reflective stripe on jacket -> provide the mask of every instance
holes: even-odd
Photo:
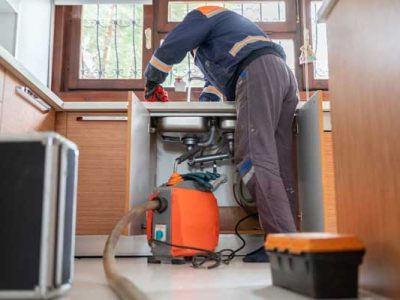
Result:
[[[268,36],[254,23],[234,12],[217,6],[205,6],[191,11],[177,27],[169,33],[161,46],[156,50],[145,71],[145,75],[148,80],[158,83],[163,83],[173,65],[182,61],[188,52],[193,52],[195,63],[206,77],[206,87],[212,85],[224,94],[228,100],[234,100],[234,94],[235,84],[232,80],[241,62],[254,51],[260,49],[268,47],[272,48],[285,60],[285,54],[281,46],[272,42]]]

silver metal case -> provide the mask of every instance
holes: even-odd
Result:
[[[78,150],[75,144],[55,133],[28,133],[30,134],[7,135],[0,135],[0,239],[1,243],[0,252],[0,299],[36,299],[51,298],[61,294],[69,289],[72,283],[75,242],[76,195],[78,160]]]

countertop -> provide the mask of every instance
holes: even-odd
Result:
[[[6,50],[0,46],[0,65],[20,80],[39,97],[51,106],[57,111],[96,111],[125,112],[128,110],[128,102],[65,102],[40,81]],[[183,113],[192,111],[201,112],[205,114],[211,114],[214,112],[231,114],[235,112],[235,103],[225,102],[190,102],[171,102],[164,103],[155,103],[143,102],[144,106],[148,109],[151,114],[156,115],[160,113]],[[324,101],[323,105],[324,111],[330,111],[330,102]],[[303,102],[300,102],[298,108],[302,106]],[[331,0],[325,2],[336,2]]]
[[[0,65],[17,78],[40,98],[52,107],[57,111],[127,111],[128,106],[128,102],[65,102],[40,81],[4,48],[0,46]]]

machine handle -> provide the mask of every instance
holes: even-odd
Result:
[[[16,86],[15,90],[18,95],[28,102],[37,109],[43,113],[47,113],[51,110],[51,106],[44,101],[40,98],[31,90],[27,87],[23,86]]]
[[[77,116],[77,121],[127,121],[129,117],[125,116],[79,116],[78,118]]]

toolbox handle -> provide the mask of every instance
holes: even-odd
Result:
[[[78,118],[77,116],[77,121],[127,121],[129,117],[125,116],[79,116]]]

